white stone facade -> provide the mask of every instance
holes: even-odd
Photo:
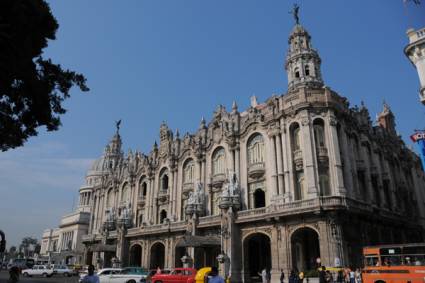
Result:
[[[80,191],[81,203],[86,212],[91,212],[87,234],[82,237],[86,262],[109,267],[115,257],[124,265],[138,265],[150,268],[192,265],[196,267],[219,265],[222,273],[232,278],[232,282],[251,282],[263,267],[271,269],[273,283],[279,277],[280,269],[288,270],[295,268],[306,271],[315,269],[319,257],[322,265],[360,265],[361,247],[369,244],[422,241],[425,222],[425,176],[419,157],[407,148],[395,131],[395,118],[387,104],[379,115],[378,126],[373,126],[367,109],[363,106],[350,108],[348,101],[324,85],[320,69],[321,59],[312,47],[310,35],[302,26],[297,24],[289,37],[289,50],[285,63],[289,81],[287,93],[273,96],[262,103],[251,97],[251,107],[240,113],[235,102],[229,112],[221,105],[216,110],[211,121],[202,120],[196,133],[182,135],[171,131],[164,122],[160,128],[160,143],[147,154],[131,151],[125,156],[121,149],[122,144],[117,121],[117,131],[101,156],[87,173],[86,184]]]
[[[418,73],[420,84],[420,88],[419,93],[421,102],[425,105],[425,27],[416,31],[413,29],[408,29],[407,34],[409,39],[409,43],[404,50],[406,55],[412,63],[416,68]]]

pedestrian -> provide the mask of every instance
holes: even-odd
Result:
[[[208,277],[208,283],[225,283],[224,278],[223,278],[218,274],[218,270],[217,267],[213,266],[211,269],[211,271]]]
[[[267,273],[267,283],[270,283],[271,281],[271,271],[269,270],[268,269],[266,275]]]
[[[319,283],[326,283],[325,272],[325,267],[323,266],[321,266],[319,273]]]
[[[303,283],[304,278],[304,274],[301,270],[301,273],[300,271],[298,275],[299,281],[297,282],[302,283]]]
[[[343,283],[344,281],[344,275],[342,270],[339,270],[337,274],[337,283]]]
[[[280,282],[280,283],[284,283],[285,275],[283,269],[281,269]]]
[[[8,282],[13,283],[20,281],[19,280],[19,268],[16,266],[12,266],[9,271],[9,278]]]
[[[81,283],[100,283],[98,275],[94,273],[94,267],[91,263],[88,268],[88,274],[82,279]]]
[[[267,270],[265,266],[262,271],[260,272],[262,273],[257,273],[261,276],[262,282],[263,283],[268,283],[267,281],[268,279]]]
[[[355,283],[355,273],[352,268],[350,268],[349,275],[349,277],[350,283]]]
[[[290,273],[289,279],[289,283],[295,283],[295,271],[292,269]]]
[[[357,268],[355,272],[355,282],[358,283],[362,283],[361,272],[359,268]]]

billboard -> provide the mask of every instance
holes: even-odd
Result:
[[[425,131],[416,131],[411,137],[412,141],[418,144],[420,151],[420,155],[421,157],[424,170],[425,170]]]

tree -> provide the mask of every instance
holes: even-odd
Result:
[[[85,77],[81,74],[63,68],[49,59],[44,59],[41,55],[43,50],[48,44],[48,40],[54,40],[58,24],[45,0],[0,0],[0,149],[3,151],[23,145],[27,138],[38,135],[37,128],[44,125],[48,131],[57,131],[61,124],[60,115],[66,112],[62,105],[63,101],[70,96],[70,89],[74,86],[79,87],[81,91],[88,91]]]
[[[30,237],[27,237],[23,238],[19,248],[20,253],[23,253],[24,257],[29,257],[33,255],[34,251],[35,248],[38,243],[38,240],[34,238]]]

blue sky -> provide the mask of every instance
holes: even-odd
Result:
[[[42,128],[38,137],[31,138],[23,147],[0,154],[0,228],[6,232],[9,244],[17,244],[23,236],[31,235],[40,238],[43,229],[57,226],[62,215],[71,211],[86,171],[93,160],[99,157],[114,132],[114,120],[122,119],[121,131],[125,152],[130,148],[147,152],[158,138],[159,126],[164,119],[172,129],[179,128],[181,133],[196,130],[203,115],[208,119],[219,103],[230,109],[232,101],[236,100],[241,110],[249,105],[249,96],[256,95],[261,102],[272,95],[285,93],[287,82],[283,65],[289,33],[294,23],[289,12],[294,2],[281,0],[220,0],[210,1],[188,0],[115,1],[107,0],[49,0],[52,10],[60,25],[56,40],[50,43],[44,54],[65,67],[84,73],[91,91],[85,94],[74,91],[72,97],[65,104],[68,111],[62,118],[63,127],[58,132],[46,133]],[[408,27],[419,28],[425,26],[425,4],[404,8],[402,0],[347,1],[335,0],[299,0],[301,22],[309,31],[322,59],[322,72],[326,84],[350,101],[353,106],[363,100],[370,111],[372,120],[381,109],[384,98],[397,117],[397,129],[406,141],[414,128],[425,128],[425,108],[418,103],[419,80],[416,71],[404,55],[403,49],[407,43],[406,31]]]

